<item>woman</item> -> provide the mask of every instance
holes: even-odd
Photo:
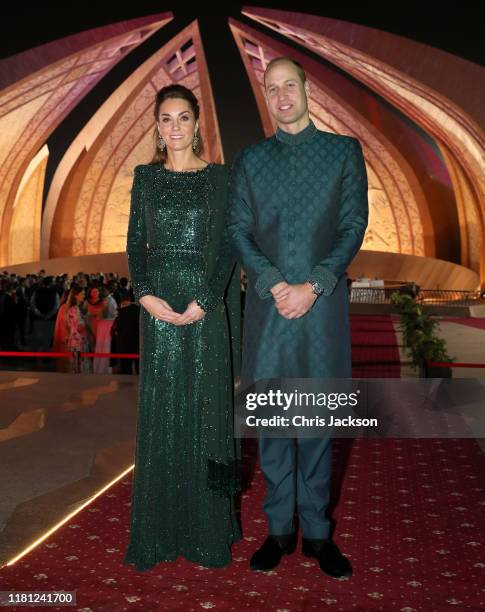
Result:
[[[239,367],[231,356],[229,325],[232,335],[234,355],[238,353],[238,278],[224,225],[228,191],[228,172],[225,166],[203,161],[200,157],[199,106],[191,91],[180,85],[171,85],[160,90],[156,96],[154,111],[158,129],[156,154],[151,164],[135,167],[127,241],[128,261],[136,300],[141,304],[141,352],[137,438],[131,513],[131,537],[124,563],[134,563],[139,570],[149,569],[160,561],[173,561],[181,554],[189,561],[209,567],[221,567],[231,562],[230,545],[240,537],[234,511],[233,494],[236,488],[238,449],[233,437],[232,416],[232,369]],[[222,297],[232,275],[228,318]]]
[[[97,286],[93,286],[88,289],[88,295],[86,303],[87,310],[89,314],[89,320],[91,329],[93,334],[92,345],[93,351],[95,347],[97,331],[99,321],[107,316],[108,312],[108,305],[102,294]]]
[[[63,352],[67,350],[67,327],[66,323],[67,301],[69,297],[70,291],[69,289],[65,289],[60,300],[60,305],[57,314],[54,331],[52,351],[57,352]],[[70,369],[70,365],[68,360],[64,358],[58,358],[56,361],[56,370],[59,372],[68,372]]]
[[[67,302],[65,317],[66,333],[66,350],[76,352],[85,352],[89,351],[89,337],[91,333],[85,312],[82,307],[85,297],[84,290],[80,285],[72,284]],[[75,372],[79,371],[83,373],[87,373],[91,372],[91,364],[89,358],[82,358],[78,365],[74,360],[71,364],[71,371]]]

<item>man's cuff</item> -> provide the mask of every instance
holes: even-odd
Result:
[[[338,279],[329,269],[322,265],[317,265],[312,271],[310,275],[308,280],[311,282],[318,282],[323,289],[322,295],[330,296],[333,292],[338,282]]]
[[[280,282],[286,282],[279,270],[275,266],[271,266],[258,276],[255,283],[255,289],[261,299],[265,299],[271,297],[270,289]]]

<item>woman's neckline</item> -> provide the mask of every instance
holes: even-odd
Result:
[[[197,174],[205,171],[214,164],[211,162],[209,162],[203,167],[195,169],[181,170],[174,170],[166,168],[163,164],[161,164],[161,168],[166,172],[170,174],[182,175],[189,174]]]

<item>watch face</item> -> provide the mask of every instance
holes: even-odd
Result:
[[[317,295],[321,295],[323,292],[323,288],[318,282],[314,282],[312,286],[313,288],[313,292]]]

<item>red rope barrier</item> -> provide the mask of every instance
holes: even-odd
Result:
[[[97,358],[103,357],[108,358],[106,357],[125,358],[139,358],[139,354],[111,353],[102,353],[84,352],[80,352],[80,356],[83,357],[99,357]]]
[[[49,357],[53,358],[58,357],[71,357],[77,353],[73,352],[42,352],[24,351],[0,351],[0,357]],[[111,358],[128,358],[133,359],[141,357],[138,353],[107,353],[85,352],[79,352],[80,357]],[[466,363],[444,362],[427,362],[428,367],[445,367],[468,368],[477,368],[481,369],[485,368],[485,363]],[[367,365],[388,365],[398,363],[393,361],[387,362],[383,361],[369,362],[353,362],[354,365],[358,364]]]
[[[11,351],[0,351],[0,357],[4,356],[23,357],[29,356],[30,357],[71,357],[77,353],[73,352],[53,352]],[[133,353],[134,354],[118,353],[103,353],[85,352],[81,352],[78,354],[82,357],[94,357],[105,358],[109,357],[118,358],[139,358],[139,354]]]
[[[427,367],[447,367],[470,368],[485,368],[485,364],[464,363],[444,362],[427,362]]]
[[[16,357],[18,356],[23,357],[27,356],[42,357],[71,357],[73,353],[71,352],[38,352],[28,351],[22,352],[24,351],[0,351],[0,356],[12,356]]]

